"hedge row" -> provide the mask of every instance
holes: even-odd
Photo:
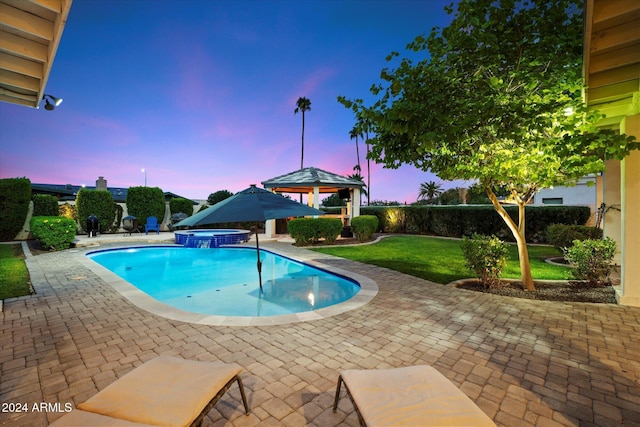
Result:
[[[59,214],[58,201],[57,197],[51,195],[41,194],[34,194],[32,197],[33,204],[34,203],[33,216],[58,216]]]
[[[139,186],[137,187],[130,187],[128,190],[126,203],[129,215],[135,216],[138,220],[138,223],[142,228],[146,222],[146,218],[150,216],[155,216],[160,223],[164,218],[166,205],[163,191],[157,187],[147,187]]]
[[[13,240],[22,229],[28,214],[31,197],[31,183],[29,179],[25,178],[9,178],[7,179],[0,179],[0,240],[5,241]]]
[[[76,204],[78,215],[79,224],[82,229],[86,229],[87,218],[94,214],[98,219],[100,233],[113,231],[113,226],[116,216],[116,205],[110,192],[105,190],[95,190],[81,189],[78,193],[76,199]]]
[[[311,244],[316,242],[320,239],[324,239],[326,243],[330,244],[335,242],[343,227],[341,219],[336,218],[296,218],[288,222],[288,230],[290,234],[295,240],[296,246],[302,246]]]
[[[511,232],[502,219],[492,206],[477,206],[462,205],[458,206],[381,206],[361,207],[361,215],[377,215],[380,225],[379,231],[388,233],[431,234],[449,237],[457,237],[470,236],[474,234],[493,235],[507,241],[514,240]],[[585,225],[591,214],[590,208],[586,206],[526,206],[525,211],[525,234],[528,242],[546,242],[546,229],[551,224]],[[517,206],[505,206],[506,211],[517,223],[518,211]]]

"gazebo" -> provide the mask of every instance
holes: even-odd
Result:
[[[320,204],[320,193],[338,193],[342,199],[348,199],[346,211],[341,216],[344,226],[350,226],[350,219],[360,215],[360,194],[364,183],[360,181],[313,167],[307,167],[263,181],[264,188],[273,192],[288,193],[308,194],[308,205],[318,209]],[[275,228],[272,221],[267,221],[265,233],[269,236],[273,236]]]

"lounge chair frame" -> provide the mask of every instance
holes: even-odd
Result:
[[[338,380],[334,401],[333,410],[334,414],[337,410],[337,408],[340,398],[341,386],[344,382],[344,387],[347,395],[351,401],[358,417],[361,426],[366,427],[367,425],[355,402],[347,385],[344,381],[341,374],[339,375]]]
[[[242,400],[245,410],[245,415],[250,415],[250,410],[247,401],[243,384],[241,379],[239,375],[236,375],[227,382],[221,389],[203,409],[199,416],[191,423],[191,427],[200,427],[204,418],[231,386],[236,380],[241,394]]]

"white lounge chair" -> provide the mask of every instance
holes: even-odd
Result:
[[[408,367],[373,370],[344,370],[339,375],[333,410],[336,411],[339,401],[342,382],[354,406],[362,426],[495,426],[492,420],[467,396],[432,366],[419,365]]]
[[[239,365],[219,362],[203,362],[165,356],[161,356],[147,362],[128,373],[50,425],[55,427],[70,426],[117,426],[128,427],[145,425],[166,426],[199,426],[206,415],[232,384],[237,381],[241,393],[246,415],[250,413],[240,375],[242,369]]]

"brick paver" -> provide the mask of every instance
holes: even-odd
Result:
[[[32,256],[27,260],[36,295],[5,301],[0,329],[0,401],[3,405],[0,420],[2,425],[43,426],[64,414],[51,405],[43,412],[32,410],[41,403],[77,405],[135,367],[158,355],[174,355],[197,360],[236,362],[245,369],[243,376],[252,413],[245,417],[237,388],[232,387],[205,419],[204,425],[265,426],[301,426],[358,425],[358,421],[350,401],[344,395],[335,414],[331,410],[338,370],[353,368],[385,368],[421,364],[432,364],[481,407],[498,425],[547,426],[572,425],[590,426],[640,425],[640,308],[607,305],[523,300],[454,289],[381,268],[318,254],[312,255],[321,262],[366,276],[378,282],[379,293],[370,303],[357,309],[331,317],[307,322],[272,326],[226,327],[189,324],[153,315],[131,304],[102,279],[78,262],[85,249]],[[265,247],[292,255],[309,252],[284,244],[264,242]],[[27,404],[27,412],[7,412],[8,404]]]

